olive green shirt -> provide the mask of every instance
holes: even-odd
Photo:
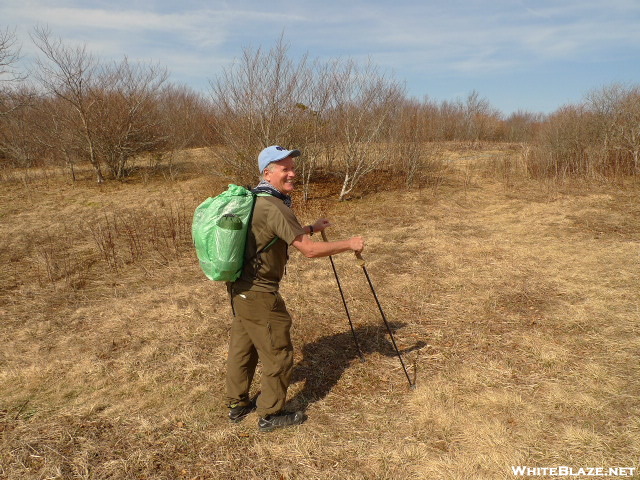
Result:
[[[234,282],[233,288],[237,291],[248,290],[268,292],[278,291],[280,282],[284,274],[286,263],[288,259],[288,248],[298,236],[305,233],[304,229],[300,224],[292,210],[279,199],[272,196],[259,196],[256,200],[251,226],[247,239],[247,244],[245,250],[245,264],[240,278]],[[277,240],[272,245],[268,246],[276,236]]]

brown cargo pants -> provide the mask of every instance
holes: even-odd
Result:
[[[228,404],[249,404],[249,392],[258,361],[262,362],[261,392],[258,398],[256,412],[261,417],[278,412],[283,409],[293,367],[293,350],[290,334],[292,320],[279,292],[231,291],[231,299],[234,315],[231,327],[231,335],[228,354],[226,384]]]

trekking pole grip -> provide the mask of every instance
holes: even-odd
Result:
[[[359,260],[361,268],[362,267],[364,267],[365,263],[365,261],[361,255],[361,253],[359,252],[354,252],[357,259]],[[324,230],[322,230],[321,233],[322,237],[325,242],[328,242],[328,239]]]

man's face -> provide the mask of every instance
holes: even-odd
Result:
[[[270,183],[281,192],[287,194],[291,193],[295,187],[294,181],[295,175],[295,163],[293,157],[288,157],[284,159],[271,164],[272,169],[266,168],[263,174],[264,179]]]

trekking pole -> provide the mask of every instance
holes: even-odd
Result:
[[[380,303],[374,287],[367,270],[365,265],[365,261],[359,252],[356,252],[355,255],[359,261],[368,282],[373,295],[377,304],[379,310],[388,332],[394,348],[396,352],[401,364],[407,379],[409,383],[410,388],[415,388],[415,382],[416,381],[412,382],[400,352],[397,346],[393,335],[392,330],[387,320],[384,312]]]
[[[364,356],[360,348],[353,325],[347,305],[343,292],[341,285],[334,262],[332,256],[329,256],[334,275],[337,283],[349,324],[360,359],[364,362],[365,360]],[[321,232],[322,237],[325,242],[329,242],[325,233],[323,229]]]

